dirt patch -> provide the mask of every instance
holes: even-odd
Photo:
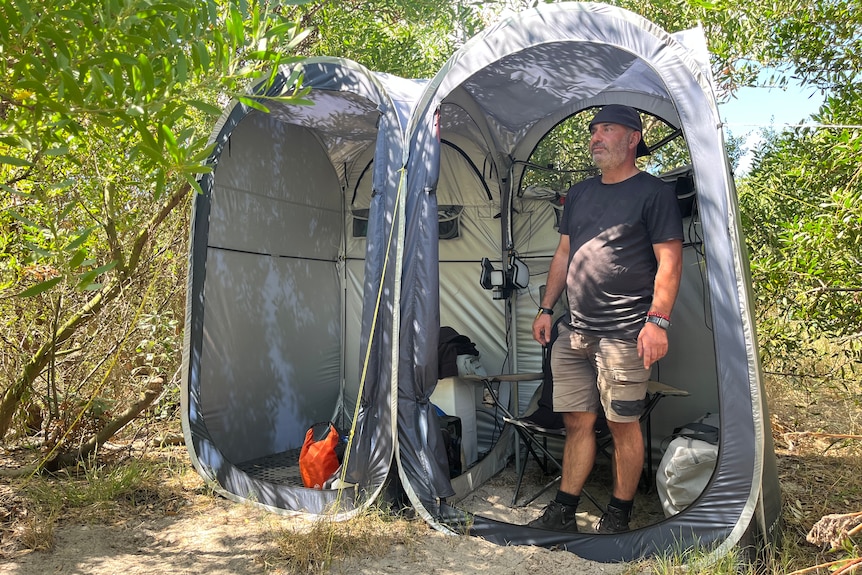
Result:
[[[38,531],[39,517],[47,528],[46,511],[34,508],[29,489],[18,480],[0,479],[0,575],[86,574],[91,575],[199,575],[278,575],[309,572],[291,567],[278,543],[285,533],[308,532],[315,524],[307,518],[270,513],[251,505],[232,502],[213,494],[188,464],[181,449],[169,453],[171,473],[157,493],[140,486],[110,502],[64,510],[51,524],[51,534]],[[413,572],[440,575],[566,573],[593,575],[635,573],[631,566],[588,562],[569,552],[526,546],[499,546],[475,537],[445,535],[432,529],[419,519],[396,519],[391,529],[404,529],[405,537],[379,537],[381,549],[358,550],[350,555],[334,559],[324,572],[366,575],[399,574]],[[511,499],[512,466],[473,497],[473,503],[488,505],[489,517],[503,509],[524,514],[525,523],[543,504],[540,498],[531,508],[513,509],[505,504]],[[28,549],[22,544],[29,534],[32,539],[42,538],[50,543],[39,550]],[[547,501],[555,490],[548,490]]]
[[[276,553],[274,533],[281,529],[303,529],[303,520],[265,514],[249,506],[218,500],[208,510],[185,511],[175,516],[137,521],[131,518],[117,525],[63,523],[57,528],[53,549],[18,555],[0,567],[0,573],[11,575],[51,575],[55,574],[126,575],[198,574],[219,575],[287,574],[291,572],[270,558]],[[533,547],[505,547],[492,544],[478,538],[448,536],[427,528],[422,535],[407,543],[393,545],[379,557],[356,557],[334,561],[328,572],[369,575],[398,574],[413,572],[441,575],[503,573],[514,575],[541,573],[579,573],[591,575],[624,573],[624,566],[599,564],[585,561],[570,553]]]

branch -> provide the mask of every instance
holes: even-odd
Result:
[[[811,289],[807,291],[803,292],[803,295],[807,295],[815,293],[832,292],[862,292],[862,288],[841,287],[825,286],[826,285]]]
[[[787,575],[803,575],[823,568],[827,568],[840,565],[837,571],[833,572],[833,575],[840,573],[849,573],[857,567],[862,562],[862,558],[856,558],[854,559],[843,559],[820,564],[788,573]],[[848,567],[853,567],[850,571],[844,570]]]
[[[41,468],[47,471],[55,471],[74,464],[103,444],[107,441],[152,404],[155,399],[161,394],[164,383],[163,378],[159,377],[150,380],[146,389],[139,400],[93,435],[75,451],[61,453],[43,463]]]
[[[785,435],[808,436],[835,439],[857,439],[862,440],[862,435],[842,434],[835,434],[819,432],[801,431],[795,432],[787,432],[781,435]]]
[[[173,210],[188,194],[191,190],[191,186],[186,183],[182,187],[163,203],[160,209],[150,220],[135,240],[129,256],[127,265],[129,272],[135,269],[139,261],[144,248],[149,240],[151,234],[168,216]]]
[[[11,426],[13,417],[20,401],[34,380],[45,367],[56,349],[73,336],[81,326],[85,325],[103,309],[106,304],[121,294],[123,289],[133,281],[133,275],[140,260],[141,255],[153,232],[189,192],[191,188],[190,184],[185,184],[167,200],[163,204],[159,210],[143,228],[135,241],[128,260],[125,272],[109,282],[89,300],[58,329],[52,340],[42,344],[25,365],[19,377],[0,397],[0,438],[4,437]]]

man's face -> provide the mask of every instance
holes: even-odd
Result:
[[[635,139],[633,130],[620,124],[608,123],[600,123],[593,126],[591,130],[590,151],[594,164],[602,170],[617,168],[626,163],[630,147]]]

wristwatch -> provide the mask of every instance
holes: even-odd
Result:
[[[651,323],[655,324],[661,328],[666,330],[671,326],[670,322],[666,318],[655,315],[648,315],[645,320],[645,322]]]
[[[542,307],[540,306],[537,313],[536,318],[537,319],[543,314],[547,314],[552,316],[554,312],[553,308]]]

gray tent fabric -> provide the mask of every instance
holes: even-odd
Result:
[[[780,513],[780,497],[759,368],[746,255],[740,233],[738,212],[701,33],[697,30],[673,37],[635,14],[602,4],[558,3],[519,13],[486,30],[458,51],[428,85],[411,120],[407,228],[401,309],[402,313],[398,455],[411,499],[438,527],[470,532],[502,544],[534,544],[564,548],[586,558],[602,561],[628,561],[680,546],[701,545],[720,553],[737,544],[750,542],[756,532],[767,538],[774,534]],[[719,411],[723,423],[717,472],[697,502],[673,518],[628,533],[609,535],[554,533],[468,515],[442,500],[450,495],[441,486],[446,469],[426,468],[431,448],[416,450],[433,422],[426,404],[435,387],[436,328],[440,321],[484,344],[485,338],[509,342],[498,358],[503,371],[536,371],[537,345],[530,342],[529,327],[540,295],[522,290],[493,310],[465,313],[463,308],[484,306],[480,294],[464,306],[465,295],[443,298],[460,276],[478,273],[478,259],[488,255],[504,266],[510,246],[521,256],[530,258],[531,274],[547,268],[557,240],[540,237],[542,212],[519,195],[518,183],[531,150],[552,127],[572,114],[608,103],[628,104],[681,130],[689,149],[697,198],[697,221],[689,223],[684,276],[671,334],[671,354],[661,362],[660,380],[691,392],[691,398],[670,407],[675,414],[657,419],[678,426],[706,411]],[[486,169],[487,188],[473,191],[477,217],[489,203],[500,216],[491,242],[464,242],[456,256],[454,242],[434,241],[435,204],[470,203],[463,179],[448,181],[447,176],[460,173],[447,164],[458,162],[440,142],[453,142]],[[439,129],[439,139],[428,134]]]
[[[259,98],[271,110],[268,115],[238,103],[229,109],[214,131],[215,148],[209,162],[214,170],[200,181],[203,194],[195,197],[190,253],[187,319],[183,360],[183,428],[196,469],[227,496],[279,511],[319,514],[325,511],[357,512],[380,493],[389,474],[395,446],[391,344],[393,305],[389,286],[395,283],[395,253],[398,243],[393,226],[403,149],[403,136],[416,92],[423,84],[372,72],[350,61],[321,58],[306,61],[301,68],[312,105],[288,105],[268,99],[290,89],[291,69],[280,70],[270,91]],[[307,429],[315,422],[330,420],[346,433],[353,429],[345,477],[355,490],[307,489],[301,483],[296,462]]]
[[[626,561],[696,544],[722,555],[732,547],[773,540],[779,526],[780,496],[754,329],[749,271],[702,31],[692,30],[671,35],[631,12],[603,4],[565,2],[543,5],[505,18],[466,43],[431,80],[415,81],[372,72],[350,61],[323,58],[305,62],[302,69],[313,107],[271,103],[269,116],[238,104],[230,108],[214,132],[213,172],[204,177],[194,206],[184,357],[183,422],[187,445],[197,470],[227,496],[286,513],[329,513],[349,517],[396,483],[419,514],[435,528],[448,533],[468,532],[498,543],[555,546],[596,561]],[[654,371],[655,378],[691,393],[684,401],[659,405],[654,413],[653,447],[676,428],[707,412],[719,413],[722,424],[717,468],[705,491],[691,506],[669,519],[619,535],[553,533],[470,514],[458,507],[460,499],[509,464],[515,439],[498,412],[476,401],[474,437],[481,457],[452,479],[434,400],[438,389],[438,337],[442,324],[475,342],[487,373],[541,372],[541,349],[531,338],[530,327],[557,241],[555,194],[528,192],[523,184],[531,154],[543,137],[565,119],[609,103],[627,104],[679,131],[688,148],[691,164],[661,175],[668,180],[690,175],[695,195],[688,190],[683,278],[669,334],[671,350]],[[352,433],[345,479],[353,488],[314,490],[297,485],[294,465],[279,462],[295,453],[309,424],[328,419]],[[508,287],[500,297],[478,286],[482,258],[505,271],[515,256],[530,268],[528,287]],[[500,401],[525,407],[536,385],[501,389]],[[281,70],[271,95],[288,89],[289,70]]]

